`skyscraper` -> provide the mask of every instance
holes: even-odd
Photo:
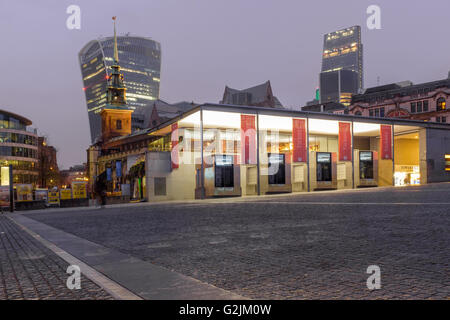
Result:
[[[333,102],[338,102],[348,105],[351,101],[351,95],[359,93],[363,87],[363,46],[361,42],[361,26],[354,26],[324,35],[324,41],[322,63],[322,69],[320,75],[320,103]]]
[[[118,52],[124,77],[124,84],[127,88],[126,97],[128,108],[134,111],[132,118],[132,129],[140,129],[145,108],[152,108],[152,101],[159,99],[161,60],[161,47],[159,43],[149,38],[125,35],[117,37]],[[110,77],[114,60],[114,37],[107,37],[96,40],[92,40],[83,47],[79,54],[79,59],[89,118],[92,144],[101,136],[101,123],[100,112],[105,107],[107,100],[106,94],[108,78]]]

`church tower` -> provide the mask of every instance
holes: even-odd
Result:
[[[114,23],[114,61],[111,73],[108,77],[107,100],[106,105],[100,114],[102,119],[102,140],[105,142],[117,136],[123,136],[131,134],[131,114],[133,111],[126,105],[126,89],[123,82],[123,74],[120,73],[119,59],[118,54],[116,30],[116,17],[113,17]]]

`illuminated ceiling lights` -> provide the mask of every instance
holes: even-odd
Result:
[[[338,135],[339,131],[339,128],[338,121],[329,120],[315,119],[310,119],[309,122],[309,133],[312,134],[329,134]]]
[[[269,130],[288,131],[292,131],[292,118],[288,117],[270,116],[264,115],[260,115],[259,118],[259,126],[260,130]]]
[[[205,110],[203,113],[203,124],[205,127],[226,128],[241,128],[241,117],[240,113],[236,113],[224,112]]]

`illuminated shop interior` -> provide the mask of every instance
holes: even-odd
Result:
[[[398,120],[379,120],[343,115],[320,115],[304,112],[277,112],[254,108],[218,105],[216,110],[209,104],[147,133],[156,137],[150,144],[147,155],[147,183],[150,200],[181,199],[197,199],[219,197],[260,195],[278,193],[286,193],[391,186],[417,185],[421,183],[421,172],[426,172],[419,158],[420,148],[426,148],[426,143],[418,143],[428,129],[412,121]],[[446,158],[442,155],[442,163],[450,162],[450,157]]]

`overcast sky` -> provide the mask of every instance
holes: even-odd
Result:
[[[60,169],[86,162],[86,150],[90,142],[88,119],[77,54],[87,42],[100,36],[112,36],[112,16],[118,16],[118,32],[150,37],[162,44],[161,98],[169,102],[177,102],[183,100],[201,102],[217,102],[221,99],[225,85],[237,88],[244,88],[271,80],[274,93],[285,106],[301,106],[313,98],[321,65],[321,53],[324,33],[355,25],[361,25],[364,56],[365,87],[376,86],[378,76],[381,84],[407,80],[417,83],[446,78],[450,67],[450,0],[411,1],[407,0],[330,0],[324,1],[282,0],[125,0],[121,1],[89,0],[2,0],[0,4],[0,82],[0,108],[15,112],[31,119],[41,134],[48,135],[50,143],[57,148]],[[71,3],[81,7],[81,30],[66,29],[67,8]],[[371,3],[381,7],[381,30],[368,30],[366,9]]]

